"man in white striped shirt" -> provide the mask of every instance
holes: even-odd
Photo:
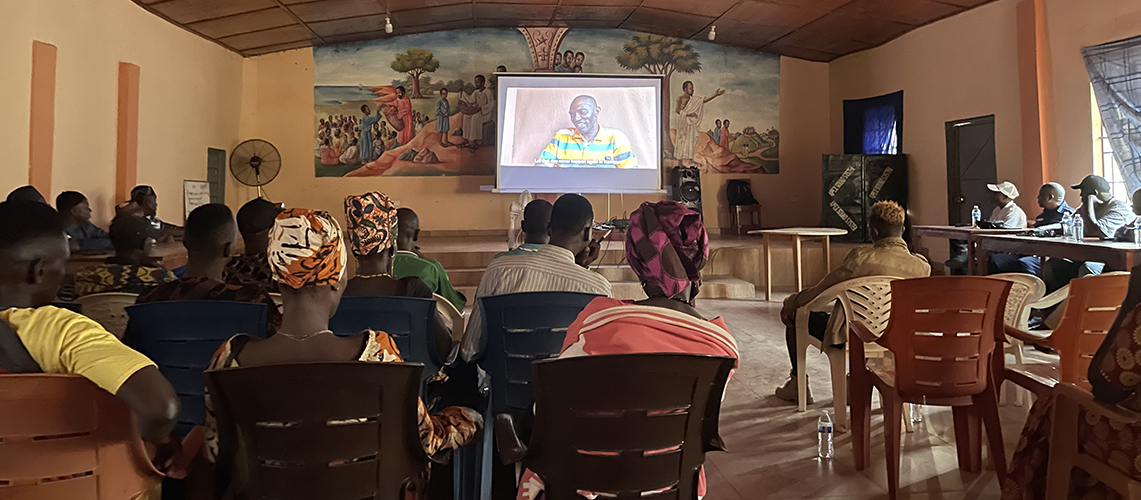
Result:
[[[578,194],[568,194],[560,197],[553,206],[549,226],[550,242],[531,254],[505,256],[494,259],[484,273],[476,293],[476,298],[524,292],[553,291],[580,292],[611,296],[611,285],[607,279],[587,268],[599,256],[600,242],[592,239],[593,210],[588,200]],[[460,354],[465,361],[471,361],[478,356],[482,340],[482,323],[477,301],[461,342]]]

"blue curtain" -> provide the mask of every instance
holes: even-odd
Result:
[[[896,110],[894,105],[884,105],[866,109],[864,113],[863,154],[897,154],[897,135]]]
[[[1114,155],[1122,167],[1122,175],[1131,193],[1141,188],[1141,36],[1129,39],[1085,48],[1082,51],[1103,123],[1107,131]]]

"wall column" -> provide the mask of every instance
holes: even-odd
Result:
[[[37,41],[32,42],[32,59],[29,138],[29,168],[28,183],[36,188],[41,194],[50,200],[51,194],[52,161],[54,142],[54,105],[57,55],[57,46]]]
[[[116,204],[128,199],[130,191],[137,183],[138,110],[140,67],[134,64],[120,61],[118,71],[118,106],[116,140]]]

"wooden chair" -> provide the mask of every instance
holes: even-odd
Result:
[[[900,424],[903,402],[953,407],[960,468],[975,471],[981,469],[981,444],[979,440],[978,417],[982,417],[989,443],[990,454],[1000,480],[1005,479],[1006,465],[998,413],[997,384],[993,359],[1003,331],[1003,314],[1011,282],[981,277],[956,276],[898,280],[891,283],[893,301],[892,312],[886,331],[878,338],[860,322],[849,324],[853,336],[867,343],[877,343],[894,353],[894,368],[868,366],[865,360],[863,342],[850,342],[851,376],[852,436],[857,470],[864,470],[870,462],[871,388],[879,389],[883,406],[888,467],[889,497],[894,500],[898,491],[900,456]]]
[[[588,356],[534,362],[535,424],[529,446],[524,447],[513,432],[499,432],[500,451],[513,450],[505,462],[515,462],[521,455],[523,465],[541,477],[549,500],[582,499],[577,491],[590,491],[604,498],[639,499],[644,492],[657,491],[651,498],[696,500],[698,477],[707,452],[724,450],[717,431],[721,399],[728,376],[735,363],[734,358],[679,354],[625,354]],[[509,415],[501,415],[507,425],[497,422],[497,428],[511,428]]]
[[[135,498],[157,485],[164,476],[151,465],[129,408],[119,399],[82,377],[67,375],[23,374],[19,375],[0,375],[0,464],[0,498],[28,500],[119,500]]]
[[[421,364],[411,363],[331,362],[260,366],[207,371],[205,376],[214,404],[219,427],[218,498],[231,486],[240,498],[355,500],[366,498],[381,500],[403,500],[405,488],[423,493],[426,486],[417,480],[429,463],[418,433],[417,409]],[[230,485],[229,474],[238,455],[239,440],[244,452],[247,483]]]
[[[125,308],[135,304],[137,294],[117,292],[109,292],[92,294],[80,297],[75,301],[82,305],[83,314],[97,322],[121,340],[126,332],[128,317]]]
[[[457,310],[454,304],[445,298],[437,294],[433,294],[438,312],[443,315],[446,323],[451,330],[453,340],[458,341],[462,339],[465,328],[465,319],[461,311]]]
[[[1091,477],[1114,490],[1128,500],[1141,500],[1141,478],[1131,476],[1101,460],[1083,452],[1078,441],[1078,429],[1083,415],[1096,415],[1109,421],[1114,428],[1120,426],[1134,428],[1141,426],[1141,414],[1098,402],[1089,392],[1069,383],[1059,383],[1054,388],[1055,402],[1051,432],[1046,494],[1046,500],[1068,500],[1073,468],[1079,468],[1089,473]]]
[[[834,411],[834,423],[839,429],[848,427],[847,408],[847,371],[845,350],[822,345],[821,341],[809,335],[809,317],[812,312],[834,312],[834,303],[839,301],[843,312],[845,325],[857,321],[878,337],[887,325],[891,307],[891,282],[900,278],[885,276],[874,276],[853,279],[832,286],[812,301],[796,311],[796,350],[797,354],[798,411],[806,411],[807,393],[806,357],[808,347],[812,346],[826,354],[830,362]],[[882,355],[882,350],[876,350],[876,354]]]
[[[1029,319],[1031,311],[1031,305],[1041,300],[1045,294],[1046,286],[1041,279],[1033,275],[1021,273],[1004,273],[987,276],[994,279],[1001,279],[1012,282],[1012,286],[1004,316],[1004,324],[1024,331],[1029,331]],[[1016,365],[1024,364],[1023,352],[1024,342],[1018,338],[1008,336],[1002,353],[1014,355]],[[1014,394],[1015,406],[1020,406],[1029,401],[1028,391],[1016,389]]]
[[[1093,355],[1101,344],[1116,317],[1128,289],[1129,274],[1106,274],[1074,279],[1067,285],[1069,294],[1058,327],[1044,336],[1007,326],[1006,333],[1011,337],[1053,348],[1059,352],[1060,364],[1040,363],[1011,365],[1006,367],[1003,377],[1041,397],[1049,394],[1058,382],[1071,383],[1088,390],[1090,386],[1087,377],[1088,368]]]

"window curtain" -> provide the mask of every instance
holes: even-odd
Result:
[[[1131,193],[1141,188],[1141,36],[1130,39],[1084,48],[1082,52],[1103,123],[1107,131],[1114,155],[1121,165],[1123,177]]]
[[[893,105],[886,105],[867,109],[864,113],[863,154],[897,154],[896,111]]]
[[[844,154],[898,154],[902,148],[903,142],[903,91],[870,98],[843,101]]]

